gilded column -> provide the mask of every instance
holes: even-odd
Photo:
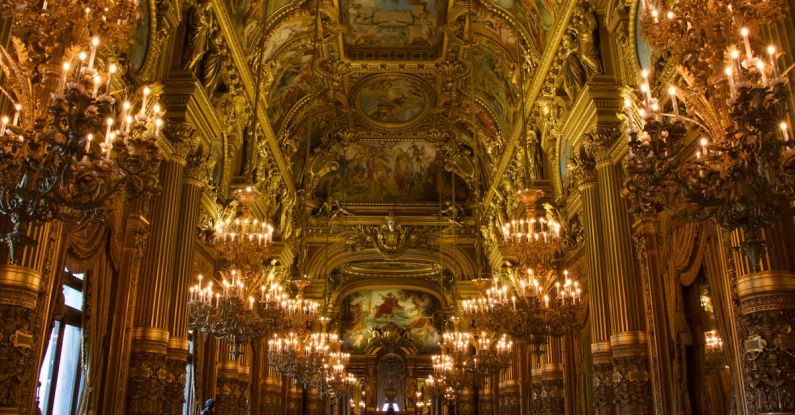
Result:
[[[239,363],[227,360],[219,365],[218,370],[216,392],[216,413],[219,415],[248,415],[248,398],[249,368]]]
[[[288,415],[303,415],[303,404],[304,390],[293,382],[290,382],[288,393],[288,398],[287,407],[285,413]]]
[[[613,383],[616,411],[632,414],[644,414],[650,412],[651,406],[643,296],[640,276],[634,260],[633,241],[625,202],[620,195],[623,187],[622,167],[610,159],[610,150],[617,137],[617,129],[612,126],[600,126],[594,128],[586,137],[597,158],[597,179],[600,198],[600,219],[604,225],[602,229],[607,275],[608,298],[610,302],[610,344],[613,366]]]
[[[496,415],[493,407],[494,403],[493,397],[494,391],[492,387],[493,381],[494,380],[493,376],[488,376],[484,381],[479,391],[478,396],[478,415]]]
[[[324,415],[323,413],[325,407],[324,402],[320,395],[319,391],[315,388],[312,388],[306,391],[306,407],[303,413],[305,415]]]
[[[56,222],[36,226],[28,226],[25,232],[36,244],[22,249],[22,253],[17,253],[18,259],[16,265],[8,264],[8,258],[2,258],[5,263],[0,266],[0,318],[3,322],[0,326],[0,368],[4,373],[0,380],[0,414],[27,414],[34,410],[35,402],[38,368],[47,343],[47,336],[50,331],[50,317],[55,301],[59,296],[57,289],[62,263],[61,249],[63,244],[62,224]]]
[[[184,397],[187,357],[189,353],[187,296],[193,270],[196,238],[196,227],[199,219],[201,195],[210,173],[202,155],[205,151],[197,147],[187,156],[181,194],[180,215],[177,229],[175,254],[173,258],[173,280],[169,299],[172,311],[169,327],[169,339],[166,364],[168,372],[166,383],[166,396],[170,397],[167,401],[167,413],[173,415],[181,415]],[[183,399],[176,398],[183,395]]]
[[[530,389],[528,407],[530,414],[545,414],[544,405],[542,369],[539,365],[535,365],[531,370],[531,376],[529,388]]]
[[[465,388],[458,393],[456,399],[457,415],[475,415],[475,405],[474,392],[472,388]]]
[[[267,374],[262,386],[262,396],[260,404],[260,409],[256,414],[263,415],[282,415],[284,412],[284,403],[282,397],[282,390],[281,375],[270,366],[266,366],[265,370]]]
[[[166,409],[165,404],[167,400],[165,388],[169,373],[166,362],[169,345],[169,330],[173,305],[171,284],[179,221],[182,184],[185,167],[185,159],[193,129],[183,124],[168,127],[165,134],[174,145],[171,159],[161,163],[160,181],[161,193],[155,198],[151,212],[151,235],[143,258],[141,278],[138,288],[137,302],[128,388],[128,414],[162,414]]]
[[[503,371],[499,385],[499,397],[498,407],[500,412],[514,414],[523,413],[520,395],[520,385],[517,381],[516,376],[520,369],[521,361],[520,355],[523,354],[525,348],[522,343],[518,342],[513,351],[513,358],[512,367]]]
[[[565,414],[564,395],[562,349],[561,338],[550,338],[545,355],[545,360],[541,367],[541,372],[542,394],[541,398],[544,406],[544,413],[551,415]]]
[[[795,263],[795,256],[792,252],[795,223],[792,217],[787,217],[765,232],[767,251],[760,272],[751,272],[745,259],[735,251],[733,257],[734,269],[729,270],[730,274],[736,271],[736,282],[739,305],[738,325],[746,404],[749,414],[795,414],[795,336]],[[732,235],[732,246],[738,246],[741,239],[738,231]]]
[[[591,348],[593,368],[592,389],[595,414],[613,414],[612,359],[610,344],[610,316],[607,306],[607,274],[602,233],[602,224],[599,211],[600,203],[599,191],[596,181],[596,159],[582,145],[573,158],[569,169],[572,179],[582,199],[582,216],[588,267],[588,273],[586,285],[588,306],[590,311],[588,321],[591,334]]]

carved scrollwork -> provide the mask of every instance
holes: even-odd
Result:
[[[128,386],[128,413],[136,415],[159,415],[164,412],[167,399],[165,386],[170,372],[167,367],[165,354],[141,351],[132,352],[130,367],[130,376]]]
[[[604,415],[613,414],[614,403],[613,372],[613,367],[612,363],[595,363],[593,366],[593,376],[592,381],[594,396],[594,404],[597,414]]]
[[[743,308],[747,310],[755,308],[765,310],[742,315],[741,320],[741,345],[747,404],[750,413],[782,413],[795,412],[795,337],[793,325],[795,321],[795,309],[781,309],[782,305],[787,304],[792,305],[793,296],[782,295],[775,298],[765,297],[760,298],[761,304],[754,304],[754,299],[743,300]]]
[[[637,355],[635,356],[628,356],[614,357],[613,362],[612,382],[614,389],[614,397],[616,405],[616,410],[622,413],[647,413],[651,403],[650,398],[650,382],[649,378],[647,357],[644,355]]]
[[[18,407],[21,412],[26,406],[35,380],[33,376],[35,363],[33,346],[36,340],[33,335],[34,329],[35,310],[14,304],[13,299],[5,299],[0,306],[0,348],[0,407]]]

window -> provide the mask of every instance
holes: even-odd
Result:
[[[65,314],[54,321],[52,330],[39,377],[39,408],[43,415],[68,415],[76,412],[80,391],[83,385],[82,372],[80,368],[80,356],[82,332],[83,282],[83,274],[72,274],[66,271],[63,278],[63,291],[65,302]]]

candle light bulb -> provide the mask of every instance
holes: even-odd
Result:
[[[672,11],[668,11],[670,12],[667,12],[666,16],[668,20],[673,20],[675,16],[673,12]]]
[[[767,53],[770,55],[775,55],[776,51],[776,49],[774,45],[769,45],[767,48]]]
[[[746,27],[744,27],[740,29],[740,32],[741,36],[746,37],[750,36],[749,35],[749,29]]]
[[[643,69],[642,68],[641,75],[644,80],[648,78],[649,74],[649,70],[647,69]]]
[[[78,59],[81,61],[85,61],[87,59],[87,55],[86,52],[82,51],[78,54]]]
[[[668,91],[669,95],[674,96],[675,96],[677,91],[675,86],[670,86],[668,89]]]
[[[627,108],[631,108],[632,104],[632,102],[629,98],[625,98],[624,101],[624,107]]]
[[[788,128],[788,124],[784,121],[782,121],[779,125],[779,127],[781,130],[784,137],[784,142],[789,141]]]
[[[740,54],[739,50],[737,49],[733,49],[730,51],[730,55],[732,59],[738,59]]]

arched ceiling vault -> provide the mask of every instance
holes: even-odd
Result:
[[[281,237],[294,241],[300,267],[319,283],[337,281],[337,294],[371,280],[384,280],[401,272],[388,272],[370,264],[404,264],[404,271],[425,267],[430,279],[414,278],[414,286],[436,285],[436,297],[448,296],[443,281],[451,276],[471,279],[488,261],[475,254],[475,235],[482,231],[472,214],[498,174],[502,156],[521,132],[522,91],[528,89],[539,66],[559,4],[550,0],[387,0],[224,0],[259,96],[257,111],[265,112],[285,166],[279,173],[296,188],[296,196],[289,199],[289,210],[280,202]],[[389,244],[401,253],[390,257]],[[259,146],[264,153],[273,151],[271,146]],[[322,240],[329,234],[333,236],[331,245]],[[436,244],[440,240],[444,248],[441,256]]]

